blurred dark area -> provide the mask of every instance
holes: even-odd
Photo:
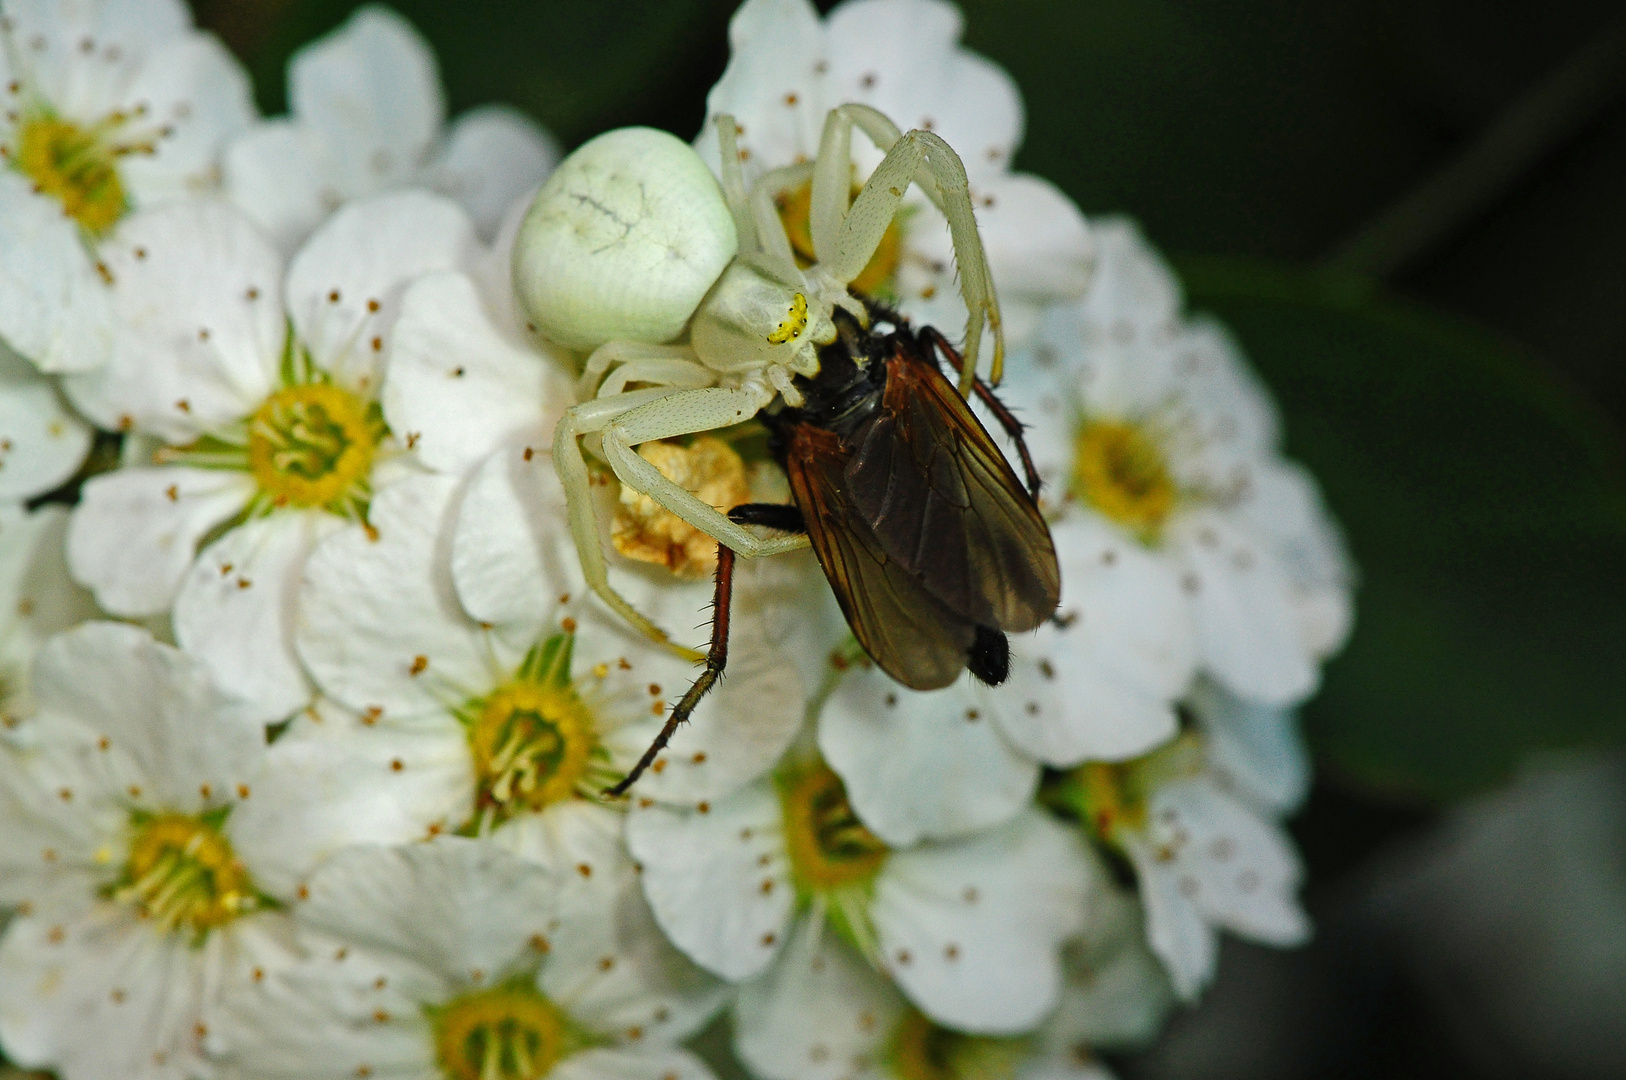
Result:
[[[1626,780],[1614,751],[1626,729],[1626,17],[1620,3],[1584,0],[965,0],[967,43],[1010,69],[1027,99],[1028,129],[1018,166],[1053,179],[1089,213],[1129,213],[1184,271],[1193,305],[1228,321],[1283,404],[1287,447],[1319,476],[1362,570],[1357,633],[1305,715],[1321,779],[1293,827],[1309,868],[1307,899],[1321,932],[1310,949],[1284,953],[1228,942],[1214,992],[1150,1051],[1113,1062],[1125,1076],[1151,1078],[1626,1077]],[[501,99],[526,108],[570,145],[610,126],[644,122],[690,137],[703,119],[705,92],[727,63],[726,25],[735,0],[557,0],[471,4],[402,0],[394,5],[435,43],[452,110]],[[292,49],[343,21],[355,4],[330,0],[196,0],[197,14],[248,62],[266,111],[283,108],[283,70]]]

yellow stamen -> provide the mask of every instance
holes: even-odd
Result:
[[[900,1080],[1011,1080],[1028,1052],[1027,1039],[969,1035],[939,1027],[917,1011],[911,1009],[895,1030],[890,1049],[891,1073]]]
[[[66,214],[75,220],[92,238],[104,235],[128,209],[127,199],[114,161],[120,151],[104,142],[97,129],[86,130],[71,122],[50,116],[40,116],[24,122],[18,135],[14,162],[17,168],[32,180],[39,191],[60,201]]]
[[[248,457],[250,469],[262,490],[276,506],[325,507],[341,511],[343,501],[365,483],[385,429],[377,406],[338,386],[317,383],[286,387],[268,398],[249,421]]]
[[[787,850],[798,884],[806,891],[823,892],[847,886],[866,884],[879,872],[889,853],[889,848],[858,819],[848,800],[843,783],[833,771],[821,763],[785,778],[781,792]]]
[[[178,814],[168,814],[137,820],[125,874],[112,890],[112,899],[133,904],[164,933],[183,928],[200,934],[259,907],[259,895],[228,841],[215,825],[202,818]]]
[[[1177,490],[1160,446],[1140,425],[1116,420],[1085,420],[1075,436],[1071,489],[1073,496],[1088,502],[1107,517],[1136,532],[1144,542],[1155,543],[1166,520],[1175,505]]]
[[[572,1037],[565,1016],[528,980],[518,980],[512,983],[467,994],[428,1011],[434,1033],[437,1065],[448,1080],[541,1080],[572,1048]]]
[[[623,486],[612,525],[612,543],[617,551],[627,557],[664,566],[679,577],[702,578],[710,575],[716,567],[716,540],[665,509],[648,496]],[[702,501],[724,512],[752,498],[743,459],[729,444],[713,436],[699,436],[686,446],[670,442],[651,442],[640,445],[637,452],[673,482],[697,495]]]

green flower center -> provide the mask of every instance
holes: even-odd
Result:
[[[112,899],[134,905],[143,918],[151,919],[162,933],[182,929],[201,935],[261,906],[261,896],[220,829],[225,814],[219,812],[197,816],[179,814],[137,815],[133,821],[134,833],[124,874],[112,889]]]
[[[1129,422],[1110,420],[1084,421],[1074,438],[1074,457],[1070,489],[1073,496],[1087,502],[1110,519],[1136,532],[1145,542],[1155,542],[1176,501],[1177,489],[1160,445],[1142,426]]]
[[[850,804],[841,779],[823,763],[790,776],[783,784],[781,793],[787,849],[797,881],[806,892],[827,892],[845,887],[866,884],[879,872],[889,853],[889,848],[858,819]]]
[[[538,1080],[548,1074],[568,1050],[569,1028],[563,1014],[527,980],[467,994],[428,1011],[434,1032],[437,1064],[447,1080]]]
[[[128,201],[116,167],[116,157],[129,150],[113,146],[103,136],[125,119],[117,113],[99,126],[87,130],[69,121],[46,115],[24,121],[17,135],[14,165],[33,182],[37,190],[60,201],[66,214],[74,219],[92,238],[104,235],[128,209]]]
[[[346,500],[364,489],[385,428],[378,407],[349,391],[325,382],[289,386],[268,397],[248,423],[248,463],[257,482],[274,506],[329,507],[339,511]]]
[[[939,1027],[917,1011],[911,1010],[899,1024],[893,1036],[889,1061],[893,1075],[900,1080],[1012,1080],[1027,1051],[1026,1039],[968,1035]]]
[[[570,675],[574,636],[563,632],[533,648],[510,680],[485,697],[471,702],[458,712],[466,727],[475,768],[477,790],[475,832],[482,833],[523,811],[537,811],[573,796],[585,782],[598,779],[594,768],[603,764],[595,715],[576,691]]]

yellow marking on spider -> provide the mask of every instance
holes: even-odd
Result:
[[[808,304],[804,295],[798,292],[793,295],[793,301],[785,320],[780,323],[774,332],[768,335],[767,340],[772,344],[781,344],[792,340],[802,333],[808,322]]]

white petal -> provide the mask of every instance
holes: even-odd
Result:
[[[321,220],[343,200],[338,190],[328,186],[326,153],[316,134],[292,119],[278,118],[257,123],[229,143],[223,155],[224,188],[231,201],[263,229],[279,251],[290,256]]]
[[[265,748],[262,725],[233,716],[197,661],[176,649],[153,640],[146,631],[124,624],[94,621],[51,639],[40,651],[32,674],[43,724],[52,714],[73,718],[106,739],[109,747],[133,759],[148,789],[142,799],[181,812],[197,812],[235,797],[258,765]]]
[[[47,504],[31,512],[16,504],[0,506],[0,611],[11,613],[8,632],[0,636],[0,671],[10,672],[9,685],[0,705],[10,716],[27,715],[33,695],[26,678],[16,677],[26,672],[38,647],[51,635],[96,615],[92,597],[71,580],[66,563],[65,538],[69,514],[65,507]]]
[[[357,11],[340,29],[302,48],[289,63],[289,109],[301,122],[317,130],[332,155],[331,181],[345,199],[407,184],[424,159],[444,120],[445,112],[434,55],[429,45],[407,20],[385,7],[370,5]]]
[[[1299,945],[1309,938],[1310,924],[1295,895],[1304,871],[1286,832],[1202,776],[1158,786],[1148,803],[1150,838],[1158,848],[1174,852],[1168,870],[1182,896],[1210,922],[1255,941],[1282,946]]]
[[[1103,344],[1112,341],[1124,344],[1169,334],[1185,302],[1182,287],[1170,267],[1144,237],[1135,221],[1120,217],[1099,217],[1090,219],[1095,249],[1095,272],[1084,302],[1071,312],[1083,344]]]
[[[1082,928],[1089,880],[1077,836],[1034,810],[1011,823],[965,840],[927,845],[891,855],[877,878],[871,912],[885,969],[923,1013],[938,1023],[976,1033],[1015,1033],[1032,1027],[1054,1006],[1061,981],[1060,944]]]
[[[419,279],[403,296],[400,316],[392,331],[389,368],[383,391],[383,407],[391,429],[405,438],[425,464],[438,471],[459,472],[495,449],[527,438],[536,447],[550,444],[553,425],[574,400],[564,361],[529,347],[495,319],[468,275],[458,272],[440,272]]]
[[[734,1012],[734,1047],[742,1062],[764,1080],[842,1080],[878,1057],[905,1007],[897,991],[828,929],[808,918],[797,925],[779,961],[760,977],[740,989]]]
[[[821,754],[844,781],[851,804],[865,824],[892,847],[905,847],[924,838],[952,837],[1009,821],[1029,803],[1041,771],[1038,762],[1009,746],[991,717],[1009,705],[1002,690],[990,690],[966,675],[947,689],[918,693],[898,686],[877,669],[867,668],[848,674],[823,707],[817,734]]]
[[[337,517],[317,511],[277,511],[234,528],[201,553],[182,582],[174,605],[173,624],[177,642],[202,661],[219,687],[251,704],[268,720],[284,718],[310,701],[312,690],[296,656],[292,639],[297,593],[305,559],[318,538],[341,527]]]
[[[1047,1045],[1071,1047],[1081,1045],[1108,1049],[1141,1047],[1156,1036],[1175,1002],[1167,974],[1146,943],[1143,908],[1133,896],[1113,884],[1098,890],[1090,927],[1064,949],[1065,980],[1059,1004],[1043,1028],[1041,1038]]]
[[[1187,604],[1166,561],[1092,513],[1077,513],[1051,527],[1063,578],[1060,624],[1051,620],[1033,634],[1012,637],[1010,680],[996,692],[1007,703],[994,718],[1015,744],[1051,766],[1066,767],[1084,760],[1123,760],[1137,756],[1172,737],[1178,728],[1173,704],[1191,680],[1196,666],[1195,642]]]
[[[322,861],[353,844],[402,844],[461,827],[472,815],[472,770],[465,733],[452,718],[418,724],[369,724],[332,704],[320,702],[294,722],[270,748],[245,797],[234,810],[229,825],[233,845],[253,869],[259,887],[286,901]]]
[[[714,1075],[701,1059],[686,1050],[670,1047],[650,1047],[642,1049],[604,1048],[588,1050],[570,1056],[558,1063],[548,1075],[551,1080],[715,1080]]]
[[[33,192],[27,179],[11,169],[0,170],[0,339],[46,372],[87,371],[105,363],[114,342],[110,293],[87,253],[76,222],[65,216],[60,201]]]
[[[431,712],[486,692],[494,683],[488,653],[478,627],[459,608],[440,549],[456,488],[455,479],[419,476],[392,484],[374,497],[368,514],[373,535],[360,525],[348,526],[318,544],[307,560],[295,636],[297,649],[312,677],[325,692],[359,712],[396,718]]]
[[[434,1080],[443,1076],[434,1060],[434,1033],[423,1006],[442,1003],[452,993],[447,981],[408,959],[302,928],[299,939],[310,952],[301,963],[262,966],[259,978],[232,986],[221,1002],[214,1026],[217,1055],[223,1050],[227,1076],[277,1080],[354,1080],[359,1074],[399,1080]]]
[[[21,500],[50,491],[70,478],[77,470],[89,449],[92,429],[65,404],[50,380],[0,342],[0,499]]]
[[[1272,550],[1221,512],[1202,509],[1180,515],[1170,526],[1167,543],[1183,563],[1181,585],[1189,594],[1201,665],[1231,691],[1266,704],[1291,705],[1308,697],[1319,683],[1319,671],[1305,646],[1290,585]]]
[[[472,618],[498,626],[512,627],[515,636],[535,638],[549,622],[560,594],[578,593],[585,587],[564,517],[565,501],[546,448],[551,439],[538,438],[535,442],[494,453],[478,466],[460,506],[453,540],[451,561],[458,597]]]
[[[94,4],[66,4],[56,0],[10,0],[6,13],[16,26],[11,35],[14,41],[30,43],[29,72],[33,87],[58,111],[79,119],[100,120],[117,100],[117,90],[139,71],[144,62],[165,43],[185,34],[191,25],[190,10],[179,0],[107,0]],[[94,44],[88,53],[81,44],[88,39]]]
[[[465,111],[450,127],[437,154],[422,176],[427,185],[457,201],[469,212],[481,237],[491,239],[514,199],[542,183],[560,160],[560,150],[554,137],[524,114],[508,106],[489,105]]]
[[[382,375],[381,355],[398,312],[402,293],[414,278],[430,272],[455,268],[473,256],[476,243],[467,214],[452,201],[421,191],[405,191],[377,196],[345,206],[312,235],[289,265],[286,289],[289,315],[301,341],[309,348],[313,361],[348,388],[376,391]]]
[[[144,122],[166,133],[154,140],[155,153],[130,155],[121,162],[120,171],[136,207],[151,207],[165,201],[208,194],[220,184],[219,156],[227,140],[248,127],[256,117],[249,76],[242,66],[214,35],[188,34],[154,51],[128,90],[125,99],[131,109],[145,106]]]
[[[1218,955],[1218,934],[1180,888],[1178,875],[1143,841],[1131,837],[1125,850],[1135,865],[1146,915],[1148,944],[1165,966],[1177,997],[1188,1003],[1195,1002],[1215,974]]]
[[[307,883],[308,897],[294,910],[302,922],[369,949],[398,954],[455,983],[473,987],[499,979],[533,954],[531,940],[546,931],[553,916],[552,879],[547,873],[492,844],[456,837],[440,837],[430,842],[396,847],[356,846],[339,853],[322,865]]]
[[[841,102],[823,99],[824,30],[815,7],[806,0],[749,0],[737,9],[729,24],[730,59],[726,71],[707,95],[707,120],[695,142],[698,150],[713,168],[717,169],[717,141],[711,118],[724,113],[732,114],[743,131],[737,136],[748,178],[765,170],[816,157],[826,108]]]
[[[548,867],[559,884],[557,920],[539,979],[544,992],[587,1029],[614,1038],[660,1043],[676,1042],[697,1032],[723,1004],[728,992],[723,984],[694,965],[665,940],[643,895],[636,868],[621,844],[623,813],[576,799],[513,820],[493,834],[494,841]]]
[[[716,804],[703,803],[692,811],[677,811],[656,805],[638,806],[629,817],[625,836],[630,850],[643,866],[642,885],[660,926],[679,948],[701,965],[734,982],[759,974],[778,952],[790,924],[796,896],[783,843],[780,803],[772,785],[764,780]]]
[[[65,1075],[96,1080],[182,1080],[203,1066],[196,1030],[202,1018],[205,993],[219,959],[219,947],[192,950],[182,935],[159,935],[127,909],[103,903],[87,915],[64,926],[39,917],[14,919],[0,947],[0,1035],[11,1059],[21,1064],[56,1068]]]
[[[1193,688],[1187,701],[1205,732],[1210,765],[1222,780],[1273,813],[1285,814],[1299,807],[1308,793],[1311,781],[1311,762],[1294,711],[1249,702],[1228,693],[1210,680],[1200,680]]]
[[[272,388],[283,351],[286,324],[280,301],[281,258],[249,220],[224,203],[191,203],[158,209],[129,218],[102,248],[102,257],[113,274],[119,333],[110,361],[103,370],[70,380],[66,387],[81,409],[105,428],[122,429],[134,425],[171,443],[181,443],[250,415]]]
[[[140,616],[160,613],[169,606],[194,556],[198,543],[216,524],[231,517],[249,501],[254,490],[252,479],[240,473],[171,466],[123,469],[91,478],[83,485],[80,504],[74,510],[67,537],[68,562],[75,578],[95,591],[100,605],[117,615]]]
[[[1297,463],[1276,460],[1259,463],[1252,472],[1249,494],[1235,508],[1249,523],[1254,533],[1272,544],[1292,582],[1306,646],[1313,656],[1324,657],[1340,651],[1352,628],[1354,614],[1351,593],[1356,574],[1341,531],[1324,506],[1315,479]]]

